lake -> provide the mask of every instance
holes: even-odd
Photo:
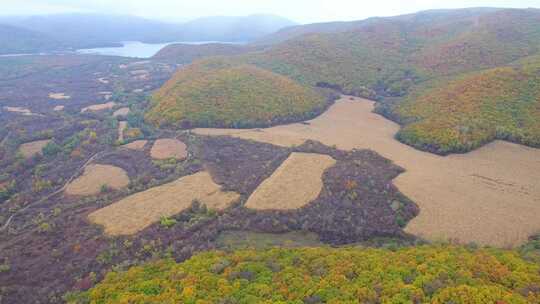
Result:
[[[219,43],[228,44],[228,42],[205,41],[195,42],[175,42],[155,44],[144,43],[136,41],[127,41],[123,43],[123,47],[108,47],[87,49],[83,49],[77,50],[77,53],[84,54],[95,54],[113,56],[131,57],[140,58],[149,58],[153,56],[163,48],[168,45],[173,44],[188,44],[197,45],[211,43]]]

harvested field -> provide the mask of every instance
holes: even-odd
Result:
[[[117,110],[113,113],[113,117],[124,117],[128,115],[130,111],[131,110],[127,107],[124,107]]]
[[[29,109],[21,107],[14,107],[6,106],[2,108],[5,109],[3,110],[10,112],[17,113],[27,116],[35,115]]]
[[[308,204],[317,198],[323,187],[322,176],[324,171],[336,163],[334,159],[327,155],[304,153],[292,153],[275,172],[258,187],[249,198],[246,204],[247,208],[259,210],[289,210],[298,209]]]
[[[58,100],[62,100],[69,99],[72,97],[64,94],[66,93],[49,93],[49,98],[51,99]]]
[[[21,152],[25,158],[29,158],[37,154],[41,153],[42,149],[51,141],[49,140],[38,140],[40,141],[35,141],[23,144],[19,148]]]
[[[345,96],[323,114],[305,124],[299,123],[264,129],[244,130],[218,129],[196,129],[195,133],[209,135],[227,135],[285,146],[300,145],[307,139],[316,140],[330,146],[335,145],[341,149],[372,149],[407,170],[393,181],[401,192],[417,203],[421,210],[419,215],[408,224],[405,231],[432,240],[450,239],[463,243],[474,242],[485,245],[504,246],[516,246],[526,241],[528,236],[540,231],[540,150],[501,141],[496,141],[470,153],[443,157],[417,150],[394,139],[394,134],[400,129],[398,125],[372,112],[374,105],[373,101]]]
[[[126,172],[121,168],[109,165],[101,165],[97,164],[95,165],[90,165],[86,167],[84,173],[67,186],[65,193],[69,195],[86,196],[92,195],[100,193],[103,186],[114,189],[120,189],[126,187],[130,181]]]
[[[187,156],[187,146],[182,142],[176,139],[158,139],[154,143],[150,152],[152,158],[155,159],[161,160],[175,158],[173,159],[184,160]]]
[[[107,102],[107,103],[91,105],[82,109],[81,112],[82,113],[89,111],[99,111],[112,109],[116,104],[115,102]]]
[[[127,144],[123,145],[122,147],[133,150],[139,151],[143,151],[145,146],[146,145],[148,141],[146,140],[137,140]]]
[[[120,121],[118,124],[118,141],[122,142],[124,139],[124,132],[126,129],[128,125],[126,121]]]
[[[189,208],[195,199],[199,201],[210,209],[223,210],[240,198],[240,195],[234,192],[225,192],[221,191],[221,187],[213,181],[209,173],[205,172],[200,172],[195,174],[183,177],[173,182],[138,193],[130,196],[90,214],[89,218],[91,222],[104,226],[106,235],[127,235],[134,234],[157,222],[163,217],[169,217],[177,214]]]

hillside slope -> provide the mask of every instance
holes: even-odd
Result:
[[[145,118],[150,122],[160,126],[187,127],[207,127],[211,126],[232,127],[266,126],[278,123],[303,120],[314,116],[322,112],[328,104],[325,99],[312,90],[302,86],[287,78],[251,65],[232,65],[219,59],[198,62],[179,72],[158,91],[154,95],[152,105]]]
[[[166,301],[182,303],[535,303],[540,300],[540,278],[538,265],[524,261],[515,252],[487,249],[471,249],[449,246],[421,246],[393,251],[381,249],[332,249],[328,248],[274,249],[263,251],[244,250],[231,253],[213,252],[200,254],[181,264],[169,260],[132,268],[125,272],[111,272],[100,284],[78,298],[89,300],[93,303],[160,303]]]
[[[236,17],[224,16],[204,17],[182,24],[181,32],[179,37],[181,41],[216,41],[239,42],[250,42],[286,27],[296,25],[292,21],[282,17],[271,15],[251,15]]]
[[[395,113],[405,125],[398,134],[399,139],[418,148],[442,154],[450,152],[464,152],[469,151],[495,139],[502,139],[540,148],[540,56],[531,56],[514,65],[501,67],[459,75],[450,79],[435,81],[417,89],[395,108]]]
[[[181,64],[186,64],[206,57],[221,56],[226,56],[242,54],[248,52],[253,51],[257,48],[250,46],[235,44],[213,43],[206,44],[174,44],[168,45],[162,49],[155,55],[154,54],[153,59],[169,61]]]
[[[484,80],[498,74],[500,69],[475,76],[467,76],[471,73],[500,68],[504,71],[508,65],[515,65],[516,61],[534,57],[540,51],[540,9],[501,9],[479,8],[471,9],[428,11],[415,14],[385,18],[373,18],[358,22],[319,24],[287,28],[267,39],[286,40],[281,43],[273,44],[260,51],[231,56],[221,59],[235,65],[250,64],[290,78],[305,86],[333,88],[345,93],[379,100],[378,112],[399,122],[408,124],[428,117],[432,120],[439,116],[437,128],[428,127],[412,132],[412,125],[400,133],[400,140],[419,148],[442,154],[468,151],[495,138],[511,139],[521,143],[536,146],[540,131],[531,120],[540,120],[534,106],[521,106],[537,96],[533,87],[525,86],[516,79],[526,79],[532,86],[536,80],[535,72],[525,73],[519,72],[505,80],[497,80],[505,85],[493,90],[491,81]],[[451,99],[456,101],[455,97],[434,97],[427,101],[415,100],[427,87],[447,91],[446,95],[458,94],[457,100],[475,100],[473,104],[483,104],[481,100],[495,97],[507,100],[511,105],[500,106],[489,128],[485,123],[495,111],[484,105],[469,113],[457,111],[451,115],[444,111],[432,111],[433,107],[446,108]],[[456,122],[448,123],[451,118],[455,120],[470,120],[477,124],[475,131],[471,131],[470,124],[461,131],[455,130],[462,125]],[[467,81],[476,97],[461,96],[458,87],[463,86]],[[463,85],[448,86],[448,80],[461,78]],[[494,135],[493,126],[501,122],[499,133],[507,135]],[[515,117],[504,122],[496,119],[509,115]],[[406,108],[397,109],[403,100],[408,104]],[[504,90],[516,90],[521,92],[509,94]],[[492,100],[489,104],[501,104]],[[421,124],[415,124],[413,128],[419,128]]]
[[[51,51],[60,49],[63,47],[59,43],[52,38],[38,32],[8,25],[0,25],[0,54],[31,53],[45,51]]]

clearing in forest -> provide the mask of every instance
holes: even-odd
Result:
[[[120,121],[118,124],[118,141],[122,142],[124,139],[124,132],[127,127],[128,127],[128,123],[125,121]]]
[[[59,100],[69,99],[72,97],[64,94],[66,93],[49,93],[49,97],[50,99]]]
[[[417,150],[396,140],[394,137],[400,126],[373,112],[374,102],[359,98],[345,96],[322,115],[306,124],[293,124],[264,129],[241,130],[221,129],[196,129],[195,133],[209,135],[228,135],[285,146],[299,145],[308,139],[317,140],[328,146],[336,145],[341,150],[370,149],[393,161],[407,171],[394,179],[394,184],[420,207],[420,214],[407,225],[406,232],[432,240],[454,240],[463,243],[475,242],[483,245],[504,246],[514,246],[526,242],[528,237],[540,231],[540,150],[503,141],[495,141],[467,154],[455,154],[444,157]]]
[[[121,168],[109,165],[102,165],[96,164],[94,165],[90,165],[86,167],[83,174],[68,185],[65,191],[67,195],[87,196],[97,194],[102,190],[103,186],[114,189],[120,189],[126,187],[130,181],[126,172]]]
[[[152,158],[155,159],[162,160],[174,158],[174,159],[181,160],[185,159],[187,156],[187,146],[182,142],[176,139],[157,139],[153,145],[150,152]]]
[[[29,110],[29,109],[21,107],[15,107],[5,106],[2,108],[6,111],[10,112],[17,113],[27,116],[36,115]]]
[[[323,186],[322,176],[325,170],[334,165],[336,161],[328,155],[305,153],[292,153],[272,175],[267,179],[255,190],[246,203],[247,208],[262,210],[289,210],[298,209],[308,204],[319,196]]]
[[[157,222],[163,217],[169,217],[177,214],[189,208],[196,199],[210,209],[223,210],[239,199],[240,195],[234,192],[223,192],[220,186],[213,181],[209,173],[203,171],[198,173],[180,178],[178,180],[134,194],[108,206],[98,210],[90,214],[89,218],[91,222],[104,226],[106,235],[127,235],[134,234]]]
[[[128,115],[130,111],[131,110],[127,107],[123,107],[117,110],[113,113],[113,117],[124,117]]]
[[[37,140],[39,141],[35,141],[23,144],[19,148],[22,154],[25,158],[29,158],[33,156],[42,152],[42,149],[52,140]]]
[[[128,144],[122,145],[122,147],[133,150],[139,151],[143,151],[148,141],[146,140],[137,140]]]
[[[98,104],[93,105],[83,108],[80,113],[84,113],[88,111],[92,111],[94,112],[99,111],[112,109],[116,104],[115,102],[106,102],[108,103]]]

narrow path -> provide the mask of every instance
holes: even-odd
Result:
[[[86,167],[99,157],[106,155],[112,151],[102,151],[95,154],[88,159],[68,180],[61,188],[50,194],[44,197],[36,202],[28,204],[28,205],[12,214],[0,229],[0,232],[7,231],[8,228],[11,222],[13,221],[14,217],[29,209],[29,208],[40,204],[50,199],[60,193],[64,191],[71,182],[83,172]]]

